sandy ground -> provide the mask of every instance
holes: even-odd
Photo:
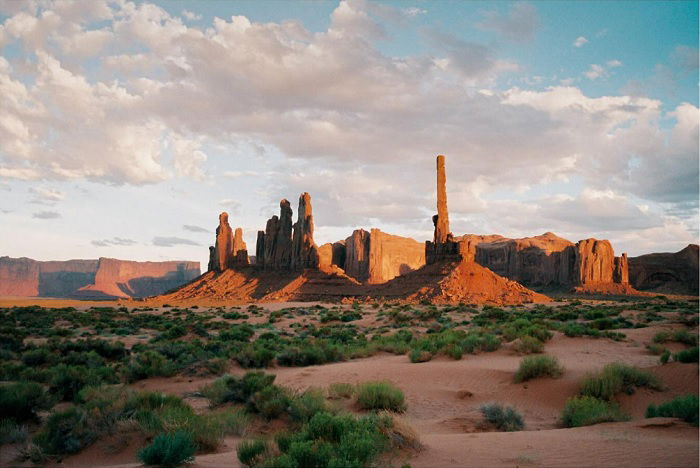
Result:
[[[653,329],[627,330],[632,340],[627,342],[556,336],[546,345],[546,353],[557,356],[566,370],[562,378],[533,380],[524,384],[514,384],[511,378],[521,358],[505,349],[492,353],[466,356],[458,361],[442,357],[420,364],[410,363],[407,357],[384,354],[360,360],[301,368],[280,368],[270,369],[278,376],[277,383],[301,390],[311,387],[325,387],[334,382],[356,383],[371,380],[389,380],[403,389],[407,397],[408,409],[403,417],[418,433],[424,448],[419,454],[397,454],[391,461],[397,466],[408,461],[413,467],[558,466],[629,466],[698,467],[698,429],[675,419],[643,419],[647,404],[662,402],[681,394],[698,392],[698,366],[675,363],[659,366],[657,356],[648,355],[643,345]],[[631,396],[622,396],[619,403],[634,416],[630,422],[601,424],[582,428],[564,429],[559,427],[559,416],[566,400],[577,392],[579,381],[588,373],[616,360],[649,369],[661,377],[668,388],[662,392],[641,389]],[[482,419],[478,408],[486,402],[499,402],[515,406],[524,416],[527,430],[515,433],[475,432],[476,424]],[[137,388],[160,390],[181,395],[195,391],[212,378],[181,378],[171,379],[150,379],[136,384]],[[218,453],[198,456],[193,467],[238,466],[235,451],[237,438],[228,438]],[[63,466],[87,466],[98,461],[94,451],[67,461]],[[98,463],[125,463],[124,458],[108,456]],[[139,466],[136,462],[122,466]]]
[[[563,376],[557,379],[543,378],[516,385],[511,381],[522,357],[505,348],[495,352],[464,356],[460,361],[440,356],[427,363],[412,364],[405,355],[382,354],[360,360],[299,368],[279,367],[266,370],[277,375],[276,383],[300,390],[312,387],[325,387],[335,382],[358,383],[373,380],[389,380],[404,391],[409,408],[402,418],[416,430],[424,447],[419,453],[394,454],[384,462],[399,466],[407,461],[413,467],[483,467],[487,466],[554,467],[694,467],[698,466],[698,429],[678,420],[665,418],[645,419],[644,412],[649,403],[660,403],[681,394],[698,393],[698,365],[674,363],[660,366],[658,357],[650,354],[645,348],[657,331],[673,328],[667,324],[653,327],[622,330],[629,338],[621,343],[606,339],[570,338],[558,333],[545,345],[545,353],[556,356],[565,368]],[[559,417],[565,401],[576,393],[582,377],[612,362],[622,362],[648,369],[661,377],[667,389],[661,392],[642,389],[631,395],[622,395],[617,400],[632,416],[631,422],[611,423],[571,429],[560,428]],[[134,454],[143,441],[116,437],[98,443],[79,454],[65,459],[59,466],[87,467],[92,466],[139,466]],[[525,419],[526,430],[512,433],[478,432],[477,425],[481,418],[479,407],[487,402],[498,402],[516,407]],[[173,378],[154,378],[134,383],[136,389],[157,390],[188,397],[187,401],[196,409],[206,407],[206,400],[188,395],[215,378],[177,376]],[[217,453],[198,455],[192,467],[237,467],[236,447],[241,438],[228,437]],[[269,311],[303,304],[263,304]],[[231,373],[244,373],[243,369],[233,367]]]

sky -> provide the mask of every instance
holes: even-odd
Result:
[[[256,233],[279,208],[280,199],[289,198],[296,213],[300,193],[311,193],[317,245],[342,239],[358,228],[374,228],[423,241],[432,238],[431,217],[435,210],[435,155],[446,154],[448,200],[452,232],[527,237],[550,231],[575,242],[590,237],[610,240],[617,254],[675,251],[698,241],[698,1],[534,1],[530,2],[392,1],[124,1],[0,1],[0,254],[41,260],[110,257],[135,260],[196,260],[205,267],[220,211],[228,211],[232,227],[242,227],[249,252],[254,255]]]

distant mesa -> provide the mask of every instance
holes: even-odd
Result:
[[[5,256],[0,258],[0,296],[46,297],[91,299],[138,298],[161,294],[178,287],[200,276],[199,262],[178,261],[156,262],[141,262],[102,258],[94,260],[38,261],[28,258],[13,258]]]
[[[699,245],[691,244],[678,252],[674,253],[655,253],[629,258],[629,268],[630,282],[635,288],[658,293],[675,294],[698,295],[699,274]]]

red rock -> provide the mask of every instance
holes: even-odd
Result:
[[[38,261],[26,258],[15,259],[8,257],[0,257],[0,295],[28,296],[70,298],[82,298],[141,297],[159,294],[183,284],[200,275],[199,262],[135,262],[104,258],[98,260]]]
[[[446,185],[445,162],[445,157],[439,154],[436,159],[437,175],[437,218],[434,218],[435,229],[433,242],[437,244],[442,244],[446,243],[451,235],[449,227],[449,218],[447,204]]]
[[[697,244],[690,244],[677,253],[653,253],[629,258],[629,280],[633,287],[637,289],[661,293],[698,295],[699,248]]]
[[[319,256],[318,249],[313,239],[314,227],[311,200],[310,196],[306,191],[300,195],[297,216],[297,221],[293,227],[291,268],[298,270],[306,268],[317,268],[319,265]]]

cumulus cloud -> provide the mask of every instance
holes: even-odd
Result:
[[[483,19],[478,26],[483,29],[496,31],[506,38],[512,41],[530,41],[534,38],[539,26],[539,17],[536,9],[532,4],[525,2],[516,2],[505,15],[493,10],[484,12]]]
[[[118,237],[114,237],[110,239],[96,240],[92,240],[91,244],[98,247],[121,246],[131,246],[137,244],[137,242],[131,239]]]
[[[576,38],[573,43],[573,46],[579,48],[589,42],[589,41],[586,37],[582,36],[580,36]]]
[[[607,73],[604,67],[598,64],[591,64],[590,69],[583,74],[590,80],[595,80],[602,77],[607,76]]]
[[[60,218],[61,216],[58,212],[52,211],[43,211],[39,212],[32,213],[32,217],[38,219],[53,219]]]
[[[158,236],[153,238],[152,245],[163,247],[171,247],[181,245],[185,245],[197,246],[202,245],[194,241],[188,239],[177,237],[162,237]]]

